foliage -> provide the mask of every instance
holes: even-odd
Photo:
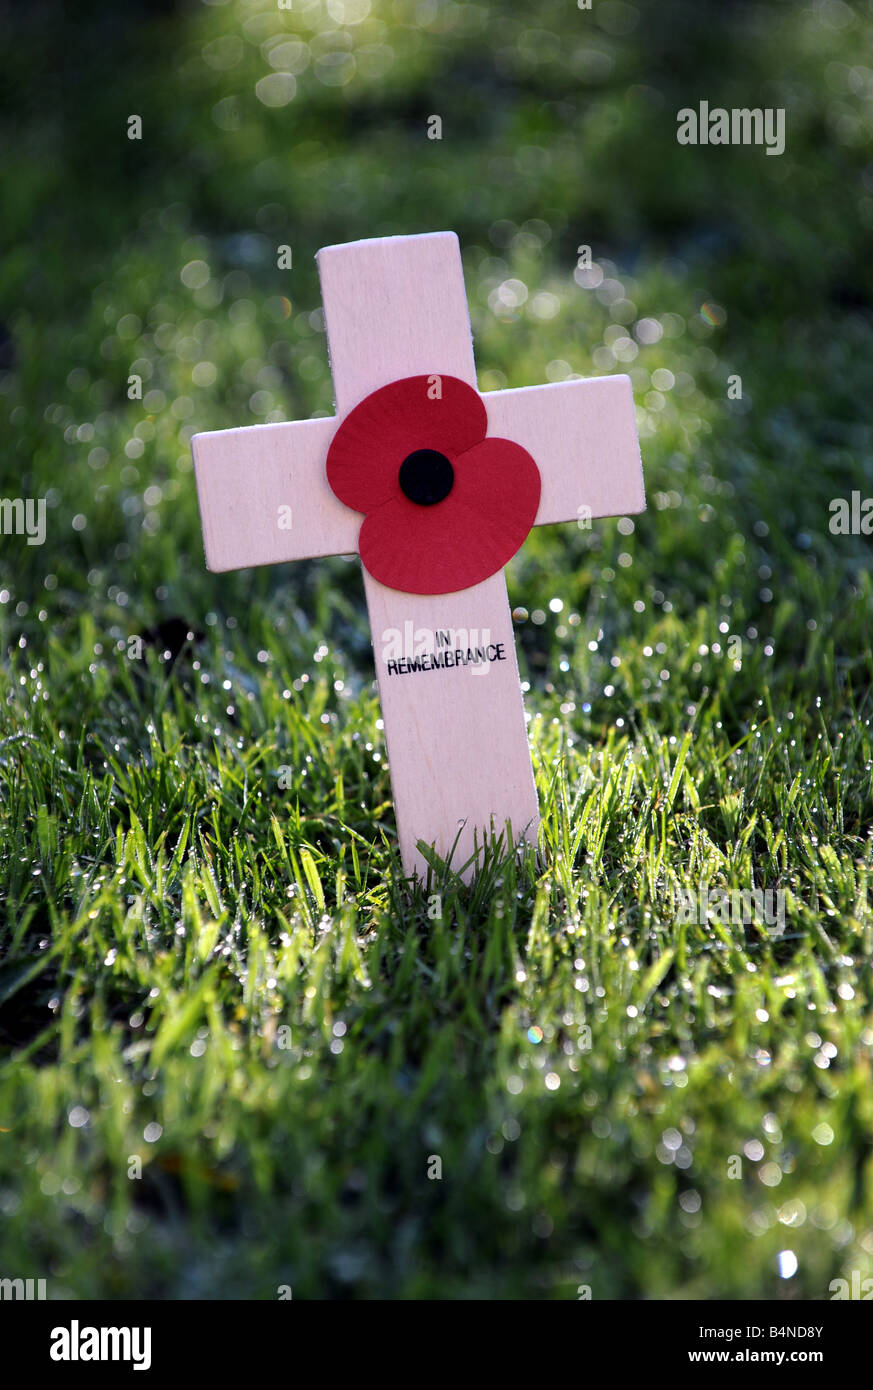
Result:
[[[0,537],[3,702],[0,729],[0,1269],[49,1277],[52,1294],[88,1297],[312,1297],[609,1297],[825,1298],[832,1278],[873,1270],[871,942],[870,540],[830,534],[828,501],[871,489],[871,71],[856,60],[872,37],[870,4],[636,5],[596,0],[590,12],[551,0],[488,7],[435,0],[298,0],[291,13],[260,1],[197,7],[43,7],[16,15],[1,63],[6,254],[0,262],[3,494],[48,499],[46,545]],[[498,850],[470,889],[440,864],[424,888],[403,882],[357,564],[339,559],[216,577],[205,572],[188,442],[193,431],[331,411],[331,386],[312,254],[330,241],[448,227],[460,233],[483,390],[627,369],[635,382],[649,506],[643,517],[537,531],[509,570],[543,818],[541,845],[517,861]],[[785,106],[787,150],[677,145],[676,110],[704,98],[728,106]],[[783,890],[786,932],[682,919],[676,895],[705,888]],[[143,116],[143,140],[126,139],[129,113]],[[579,245],[591,245],[594,271],[576,271]],[[429,114],[442,114],[443,140],[426,139]],[[294,268],[277,269],[276,246],[288,243]],[[143,377],[143,400],[127,399],[129,375]]]

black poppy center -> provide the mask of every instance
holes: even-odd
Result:
[[[400,487],[409,500],[423,506],[430,506],[441,502],[451,492],[454,481],[454,471],[450,461],[443,453],[430,449],[419,449],[409,454],[401,465],[399,472]]]

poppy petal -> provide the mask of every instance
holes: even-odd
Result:
[[[450,457],[463,452],[484,439],[487,427],[486,407],[475,389],[456,377],[436,374],[404,378],[376,390],[359,403],[341,422],[328,449],[327,479],[335,495],[351,509],[367,513],[399,494],[398,471],[409,453],[424,449],[439,451]]]
[[[505,439],[489,438],[455,458],[455,485],[445,501],[430,507],[417,506],[401,494],[370,513],[360,529],[359,548],[362,562],[370,574],[388,587],[411,593],[438,594],[460,591],[479,583],[501,569],[521,546],[533,523],[540,501],[540,476],[535,462],[523,447]]]
[[[471,540],[487,531],[499,539],[500,548],[505,551],[504,565],[522,545],[534,523],[540,502],[541,482],[539,470],[533,458],[524,448],[513,441],[498,437],[488,437],[453,460],[455,475],[453,493],[457,505],[462,506],[470,513]]]

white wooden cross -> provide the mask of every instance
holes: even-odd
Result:
[[[411,376],[454,377],[477,388],[472,338],[457,236],[443,233],[352,242],[324,248],[317,255],[336,401],[336,416],[197,434],[192,444],[207,563],[213,572],[328,555],[357,553],[362,514],[347,507],[333,492],[326,476],[326,457],[340,422],[369,392]],[[403,865],[407,873],[427,874],[419,842],[435,847],[469,878],[492,831],[535,841],[539,818],[504,571],[465,589],[436,595],[409,593],[386,587],[363,569]],[[638,512],[646,507],[630,379],[618,375],[484,393],[489,434],[520,443],[536,462],[542,479],[537,525]],[[389,634],[482,633],[503,656],[486,664],[398,674]]]

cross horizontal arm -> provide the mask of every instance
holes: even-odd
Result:
[[[338,423],[334,418],[322,418],[292,423],[279,423],[196,434],[192,440],[195,474],[208,568],[215,572],[326,555],[356,553],[362,517],[339,501],[330,488],[325,473],[325,456]]]
[[[535,525],[572,521],[582,516],[617,516],[643,511],[646,505],[631,383],[626,374],[484,393],[489,433],[510,439],[526,448],[540,468],[542,491]]]

